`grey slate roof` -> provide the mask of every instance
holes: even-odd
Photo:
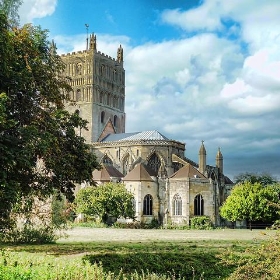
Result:
[[[155,130],[151,131],[147,131],[131,133],[110,134],[105,137],[105,138],[101,140],[101,142],[105,142],[122,141],[128,141],[147,140],[169,140],[169,139],[157,131]]]

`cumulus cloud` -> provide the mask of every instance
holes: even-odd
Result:
[[[239,157],[245,153],[252,155],[272,150],[279,154],[280,124],[280,54],[279,50],[280,40],[280,18],[278,14],[280,7],[280,1],[244,0],[229,1],[215,0],[205,0],[199,6],[186,11],[179,9],[162,11],[161,21],[166,24],[177,27],[184,31],[181,38],[159,42],[150,42],[136,46],[132,46],[129,38],[125,36],[112,36],[104,34],[97,34],[97,49],[115,58],[117,49],[120,43],[124,48],[126,79],[126,96],[127,132],[156,129],[170,138],[187,143],[186,155],[196,161],[201,139],[205,141],[209,163],[214,165],[217,148],[221,146],[225,160],[229,157],[238,165],[243,165]],[[85,33],[75,36],[58,36],[54,38],[59,48],[60,54],[85,49]],[[46,0],[40,3],[51,3],[45,14],[52,13],[57,1]],[[28,15],[30,19],[41,16],[40,11],[36,8]],[[38,7],[39,0],[25,1],[31,3],[30,7]],[[226,167],[234,169],[233,163],[230,167],[225,163]]]
[[[24,0],[19,10],[20,19],[22,24],[34,22],[32,21],[37,18],[42,18],[46,16],[51,15],[55,10],[57,4],[57,0]]]

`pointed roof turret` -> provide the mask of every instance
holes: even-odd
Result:
[[[206,155],[206,150],[204,144],[204,140],[201,141],[201,146],[199,151],[199,155]]]
[[[204,141],[202,140],[201,146],[199,152],[199,171],[203,174],[205,173],[206,169],[206,150],[204,145]]]
[[[117,51],[117,60],[120,64],[121,63],[123,62],[123,49],[121,45],[120,45]]]
[[[90,48],[88,49],[93,50],[97,50],[97,48],[96,35],[92,34],[90,36]]]
[[[223,155],[222,155],[220,147],[219,146],[218,151],[216,157],[216,159],[223,159]]]
[[[219,171],[222,175],[223,171],[223,156],[221,152],[220,147],[219,146],[218,151],[216,157],[216,167],[220,168],[219,169]]]

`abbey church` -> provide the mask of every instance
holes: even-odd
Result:
[[[158,131],[126,132],[125,127],[126,116],[125,111],[125,75],[122,45],[116,49],[116,59],[97,51],[97,42],[96,37],[93,33],[87,42],[86,50],[62,55],[62,59],[66,65],[65,75],[70,77],[71,85],[73,90],[70,97],[71,101],[65,105],[70,112],[76,112],[84,119],[88,120],[88,130],[77,131],[91,146],[103,168],[93,172],[93,178],[99,184],[112,181],[124,183],[128,191],[133,192],[136,214],[136,220],[147,223],[156,218],[160,223],[189,224],[192,217],[199,216],[209,216],[215,226],[223,225],[219,214],[219,208],[226,198],[233,184],[231,180],[223,174],[223,156],[220,149],[217,150],[216,161],[213,166],[207,164],[207,154],[203,140],[198,154],[198,163],[185,157],[185,144],[178,141],[169,139]]]

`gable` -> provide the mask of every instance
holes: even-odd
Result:
[[[111,118],[109,118],[102,131],[99,137],[98,138],[98,142],[99,142],[107,136],[107,135],[112,134],[116,134],[116,133],[115,129],[111,120]]]

